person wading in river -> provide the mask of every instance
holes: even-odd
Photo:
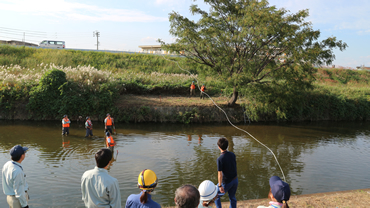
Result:
[[[138,187],[142,190],[140,194],[131,194],[127,199],[125,208],[161,208],[161,206],[156,202],[151,199],[151,197],[150,193],[152,193],[157,185],[158,181],[157,177],[153,170],[145,169],[139,174],[138,179]]]
[[[221,152],[221,154],[217,160],[218,178],[218,185],[221,193],[228,193],[230,204],[230,208],[236,208],[237,202],[235,195],[237,190],[238,184],[237,172],[236,157],[234,153],[227,151],[228,145],[228,140],[225,138],[220,138],[217,143],[218,147]],[[216,207],[218,208],[222,208],[221,204],[220,195],[215,201]]]
[[[3,167],[2,172],[2,185],[4,193],[7,197],[7,202],[10,208],[28,208],[28,201],[29,197],[27,192],[28,190],[28,185],[26,181],[26,175],[23,171],[22,162],[25,158],[25,154],[28,149],[27,147],[22,147],[19,145],[15,145],[10,151],[12,161],[8,161]]]
[[[69,135],[69,132],[70,122],[71,124],[70,120],[69,120],[67,115],[64,115],[62,121],[62,135]]]
[[[86,117],[85,127],[86,129],[86,133],[85,137],[86,137],[90,136],[88,135],[93,136],[93,132],[92,131],[93,127],[92,127],[93,125],[91,121],[90,117]]]
[[[108,174],[107,170],[112,159],[112,152],[108,149],[105,148],[101,149],[95,154],[96,166],[94,169],[86,171],[83,175],[81,179],[81,183],[82,199],[84,202],[86,207],[91,208],[103,207],[116,208],[121,208],[121,196],[119,187],[117,179],[113,177]]]
[[[116,145],[115,141],[114,141],[112,136],[111,136],[110,132],[106,132],[106,147],[110,149],[112,152],[112,154],[114,150],[114,146]]]
[[[105,125],[105,131],[107,132],[109,131],[111,135],[113,133],[112,128],[112,127],[114,124],[114,119],[112,118],[111,117],[109,113],[105,116],[107,116],[104,121]]]

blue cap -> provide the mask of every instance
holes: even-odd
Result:
[[[64,115],[63,118],[67,117],[67,115]]]
[[[15,146],[10,150],[10,154],[12,157],[16,157],[21,155],[25,153],[29,148],[20,146],[21,145],[17,145]]]
[[[87,120],[91,117],[87,116],[86,119]]]
[[[111,114],[107,113],[106,116],[109,116]]]
[[[271,187],[271,191],[274,197],[278,202],[287,201],[290,199],[290,193],[291,195],[289,184],[283,181],[277,176],[272,176],[269,181],[270,187]]]
[[[106,133],[106,136],[110,136],[110,132],[108,130]]]

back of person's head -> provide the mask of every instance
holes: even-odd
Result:
[[[289,201],[291,192],[290,193],[290,189],[289,184],[283,181],[277,176],[272,176],[269,181],[270,187],[271,188],[270,191],[273,196],[277,202],[283,203],[283,204],[282,208],[289,208],[287,201]]]
[[[183,185],[176,190],[175,195],[175,202],[178,208],[194,208],[198,207],[200,200],[200,195],[198,189],[192,185]]]
[[[217,143],[217,144],[222,150],[226,150],[228,147],[228,140],[225,138],[220,138]]]
[[[106,167],[108,165],[112,158],[112,154],[111,150],[110,150],[106,148],[102,148],[95,154],[95,158],[97,167],[102,168]]]
[[[27,147],[23,147],[19,145],[15,145],[15,146],[11,148],[10,152],[11,158],[13,161],[18,162],[21,158],[23,154],[25,154],[28,149]]]

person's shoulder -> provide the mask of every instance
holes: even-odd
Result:
[[[228,150],[227,155],[235,157],[235,153],[229,151]]]
[[[3,171],[7,169],[12,168],[14,166],[12,162],[13,161],[7,161],[3,166]]]
[[[137,198],[141,198],[140,197],[141,194],[133,194],[129,195],[129,197],[127,199],[127,201],[132,201]]]
[[[158,203],[152,200],[151,200],[152,202],[152,206],[150,207],[155,208],[161,208],[161,205]]]
[[[85,171],[83,175],[82,174],[82,178],[92,177],[90,176],[94,175],[95,169],[91,169],[86,171]]]

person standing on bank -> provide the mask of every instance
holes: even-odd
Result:
[[[221,193],[228,193],[229,198],[230,202],[230,208],[236,208],[237,202],[235,195],[237,190],[238,184],[237,172],[236,157],[234,153],[227,151],[228,145],[228,140],[225,138],[220,138],[217,143],[219,149],[221,153],[217,160],[218,178],[218,185]],[[221,203],[220,196],[215,201],[215,203],[217,208],[222,208]]]
[[[195,85],[193,80],[192,83],[190,87],[190,96],[195,95]]]
[[[201,87],[200,98],[203,99],[204,99],[205,94],[204,96],[204,94],[206,89],[204,85],[204,83]]]
[[[95,154],[96,166],[94,169],[86,171],[83,175],[81,179],[81,183],[82,199],[86,207],[91,208],[103,207],[116,208],[121,208],[121,196],[119,187],[117,179],[109,175],[107,170],[112,159],[112,152],[108,149],[105,148],[101,149]]]
[[[158,181],[156,174],[152,170],[148,169],[145,169],[139,174],[138,179],[138,187],[142,190],[140,194],[131,194],[127,199],[125,208],[161,208],[161,206],[156,202],[151,199],[151,197],[150,193],[152,193],[157,185]]]
[[[290,198],[290,193],[291,195],[289,184],[283,181],[277,176],[273,176],[269,179],[270,189],[268,197],[271,200],[268,207],[264,206],[259,206],[256,208],[289,208],[288,202]]]
[[[70,122],[71,124],[70,120],[69,120],[67,115],[64,115],[62,121],[62,128],[63,126],[62,130],[63,128],[62,133],[62,135],[69,135],[69,132]]]
[[[28,199],[29,199],[27,191],[28,191],[28,185],[26,181],[26,175],[23,171],[22,162],[25,158],[25,154],[28,149],[27,147],[21,147],[20,145],[16,145],[10,150],[11,160],[13,161],[9,161],[3,166],[2,173],[2,185],[4,193],[7,197],[7,202],[10,208],[28,208]]]
[[[109,131],[111,135],[113,133],[112,128],[112,127],[114,124],[114,119],[112,118],[111,117],[109,113],[105,116],[107,116],[104,121],[105,125],[105,132]]]
[[[91,121],[90,117],[86,117],[85,127],[86,129],[86,133],[85,137],[86,137],[90,136],[88,135],[93,136],[92,127],[93,125]]]

